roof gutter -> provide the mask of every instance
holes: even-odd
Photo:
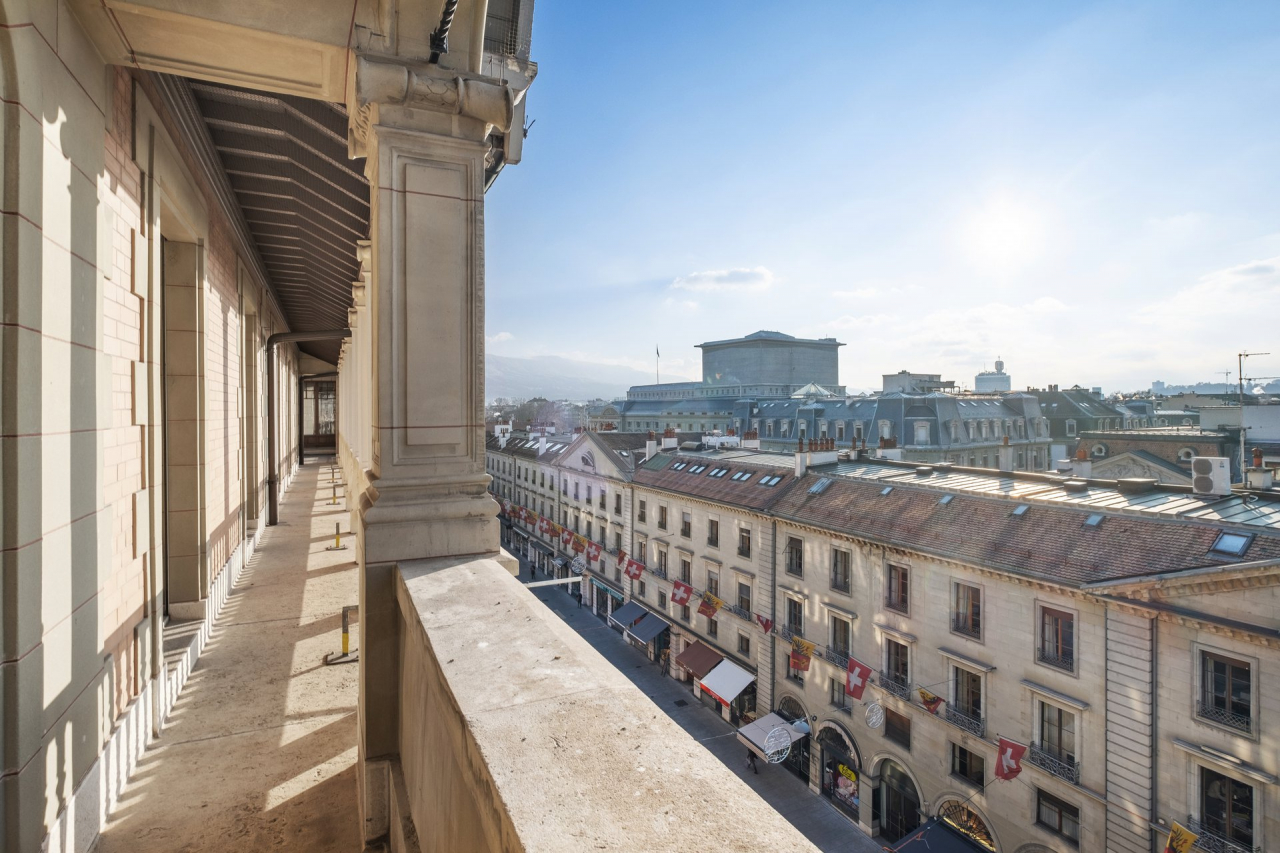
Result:
[[[350,329],[334,329],[314,332],[290,332],[271,335],[266,342],[268,464],[270,473],[268,480],[268,511],[267,526],[275,526],[278,521],[279,462],[277,457],[276,438],[277,415],[276,397],[275,350],[276,344],[283,343],[322,340],[332,340],[349,338],[351,334]]]

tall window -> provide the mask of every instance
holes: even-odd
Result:
[[[661,575],[665,577],[667,568],[667,551],[664,549],[659,549],[656,554],[657,558],[657,567]]]
[[[1199,715],[1203,718],[1247,732],[1251,729],[1251,675],[1250,664],[1208,652],[1201,652],[1201,695],[1198,710]]]
[[[1041,743],[1039,748],[1054,758],[1067,763],[1074,763],[1076,754],[1076,735],[1075,714],[1047,703],[1040,702]]]
[[[908,568],[894,565],[889,565],[888,570],[888,586],[885,603],[886,607],[906,614],[909,609],[909,595],[910,589]]]
[[[622,549],[622,535],[621,531],[615,531],[614,536],[614,551],[619,553]]]
[[[953,667],[954,677],[955,705],[957,710],[973,719],[982,719],[982,680],[980,675],[959,667]]]
[[[1041,610],[1041,645],[1039,653],[1039,661],[1069,671],[1074,669],[1075,656],[1074,635],[1074,614],[1044,606]]]
[[[952,627],[955,632],[980,639],[982,622],[981,615],[981,588],[969,585],[957,583],[955,587],[953,622]]]
[[[885,707],[885,735],[887,739],[906,749],[910,750],[911,738],[911,718]]]
[[[1079,840],[1079,812],[1078,808],[1043,791],[1037,789],[1037,823],[1050,831],[1076,842]]]
[[[738,634],[737,650],[739,654],[746,657],[750,657],[750,635],[740,632]]]
[[[688,624],[691,620],[691,607],[688,605],[681,605],[681,620]]]
[[[692,525],[692,520],[691,513],[687,511],[683,511],[682,514],[680,534],[682,537],[689,538],[691,537]]]
[[[637,517],[640,522],[646,522],[646,500],[640,499],[638,504]]]
[[[789,537],[786,547],[785,558],[786,573],[796,576],[803,576],[803,543],[800,539],[793,537]]]
[[[615,494],[615,506],[614,508],[615,514],[620,515],[622,512],[622,495],[620,491]]]
[[[849,703],[846,691],[846,683],[844,678],[831,678],[829,681],[829,694],[830,704],[838,708],[848,709]]]
[[[1201,822],[1203,827],[1219,836],[1241,845],[1252,850],[1254,842],[1253,820],[1254,814],[1254,794],[1251,786],[1207,768],[1201,768]]]
[[[709,618],[707,622],[707,633],[710,638],[718,638],[718,624],[717,620]]]
[[[751,554],[751,531],[742,527],[739,531],[738,553],[740,557],[750,558]]]
[[[982,788],[985,784],[985,759],[980,755],[953,743],[951,747],[951,774]]]
[[[832,558],[831,589],[848,594],[851,589],[851,555],[849,551],[833,548]]]
[[[900,685],[909,685],[909,651],[907,645],[891,639],[885,639],[886,653],[886,673],[893,681]]]
[[[848,656],[851,648],[851,626],[848,620],[833,616],[831,620],[831,650],[842,656]]]
[[[681,581],[687,584],[691,583],[691,563],[690,559],[682,557],[681,559],[680,576]]]
[[[737,606],[742,609],[750,613],[752,609],[752,586],[748,583],[742,581],[738,581],[737,586]]]
[[[708,526],[707,545],[713,547],[718,547],[719,541],[719,524],[718,520],[713,519],[708,521]]]
[[[666,530],[667,528],[667,506],[658,506],[658,520],[657,525],[659,529]]]
[[[719,576],[718,572],[707,570],[707,591],[713,595],[719,597]]]
[[[786,598],[786,608],[787,628],[794,633],[803,636],[804,630],[804,622],[803,603],[799,600],[791,598]]]

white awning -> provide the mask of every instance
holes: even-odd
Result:
[[[792,745],[804,737],[806,733],[798,732],[787,720],[776,713],[770,713],[740,728],[737,733],[738,740],[762,758],[768,760],[765,750],[765,742],[769,733],[776,728],[783,728],[788,734]]]
[[[702,689],[709,693],[723,704],[728,705],[750,684],[756,679],[754,675],[726,659],[717,666],[701,680]]]

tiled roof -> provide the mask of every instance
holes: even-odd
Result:
[[[632,481],[638,486],[654,488],[754,510],[766,510],[792,489],[797,481],[792,472],[775,466],[763,466],[744,463],[735,459],[720,459],[689,455],[659,454],[638,469]],[[780,477],[775,485],[762,485],[761,480],[767,477]],[[724,475],[717,477],[708,476],[717,468],[730,469]],[[731,478],[740,472],[750,472],[750,478],[737,480]],[[704,465],[706,469],[694,474],[691,468]],[[673,467],[683,463],[680,469]]]
[[[810,473],[784,494],[771,510],[779,517],[869,540],[972,564],[1071,585],[1156,573],[1178,571],[1228,562],[1209,553],[1222,528],[1188,520],[1171,521],[1107,513],[1096,527],[1084,524],[1097,508],[1033,503],[1021,516],[1012,514],[1020,500],[953,493],[949,502],[941,503],[946,492],[884,480],[874,482],[836,477],[816,495],[809,490],[822,475]],[[1246,561],[1280,559],[1280,536],[1259,533],[1243,556]]]

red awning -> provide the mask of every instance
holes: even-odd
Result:
[[[675,662],[699,679],[704,677],[724,659],[718,652],[699,641],[695,641],[676,657]]]

